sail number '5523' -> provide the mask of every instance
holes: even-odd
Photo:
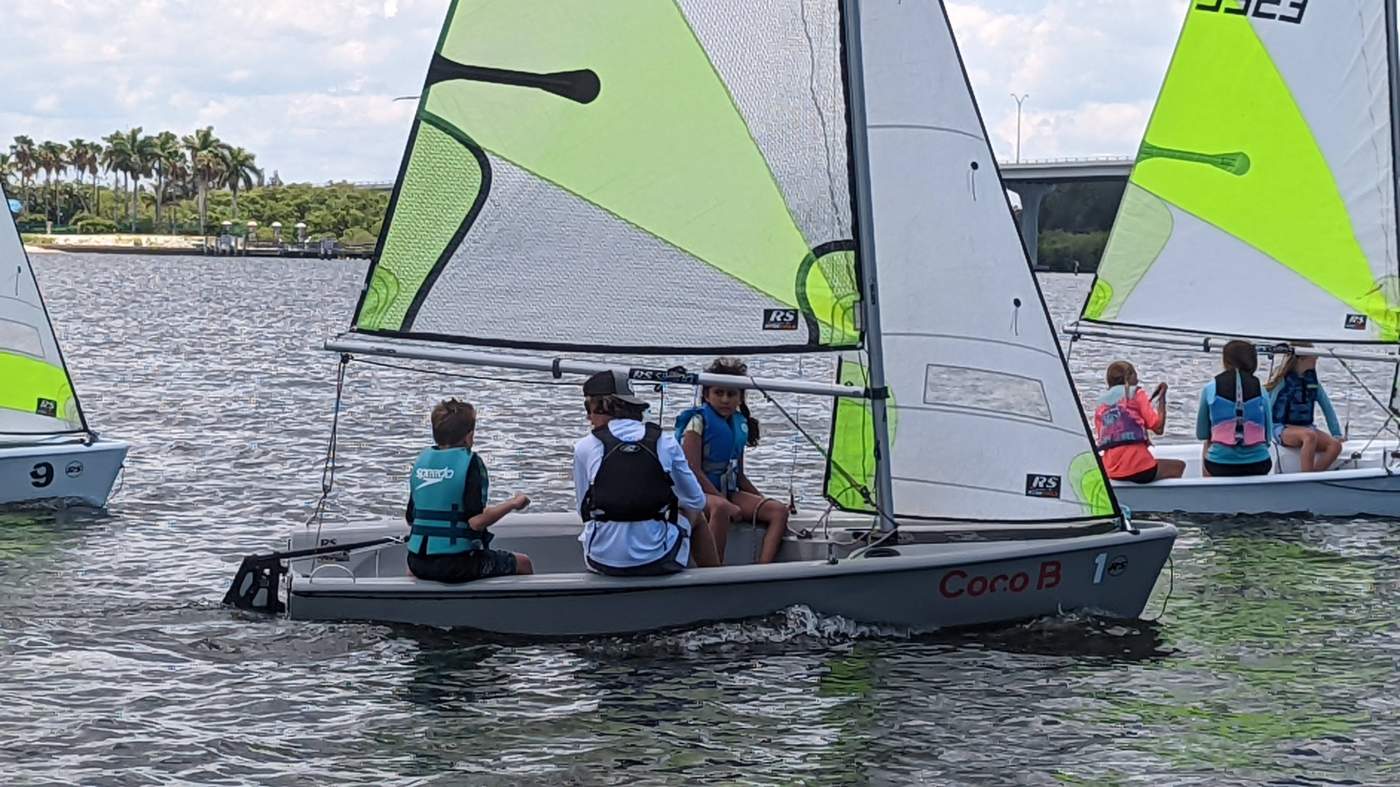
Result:
[[[1309,0],[1199,0],[1194,7],[1197,11],[1217,12],[1231,15],[1248,16],[1264,20],[1272,20],[1294,24],[1302,24]]]

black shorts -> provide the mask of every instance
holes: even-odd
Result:
[[[1265,459],[1257,462],[1241,464],[1218,463],[1207,459],[1203,462],[1206,470],[1211,477],[1238,477],[1268,475],[1272,469],[1272,459]]]
[[[516,556],[508,551],[485,549],[446,555],[420,555],[409,553],[407,560],[410,571],[416,578],[450,584],[458,584],[478,579],[516,574]]]
[[[1145,484],[1150,483],[1156,480],[1158,473],[1159,466],[1155,463],[1151,468],[1126,477],[1114,480],[1131,483],[1140,484]]]

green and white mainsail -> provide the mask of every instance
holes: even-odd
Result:
[[[1323,342],[1393,342],[1400,338],[1400,268],[1397,263],[1395,139],[1391,52],[1394,21],[1388,18],[1388,0],[1340,0],[1242,4],[1237,0],[1193,0],[1082,318],[1089,321],[1193,333]]]
[[[29,441],[37,437],[86,431],[86,426],[33,272],[10,211],[6,208],[0,222],[0,378],[5,382],[0,388],[0,444]]]
[[[940,0],[532,0],[456,0],[438,43],[383,237],[354,318],[354,337],[327,344],[329,349],[580,373],[580,362],[478,352],[407,339],[539,350],[662,353],[841,351],[838,385],[769,387],[839,397],[826,492],[839,506],[862,510],[875,498],[885,513],[907,518],[1012,522],[1097,521],[1118,515],[1017,230]],[[881,414],[890,420],[879,440],[872,421]]]
[[[943,6],[939,0],[862,3],[861,29],[873,242],[880,325],[888,387],[894,510],[906,518],[1041,522],[1104,519],[1119,513],[1101,467],[1043,300],[1015,226],[996,163]],[[872,490],[875,467],[868,403],[843,399],[836,404],[827,495],[846,509],[868,510],[861,487]],[[841,381],[863,386],[865,370],[856,353],[847,353],[841,364]]]
[[[355,332],[508,347],[562,349],[626,349],[640,352],[829,349],[860,344],[844,87],[836,0],[782,0],[753,5],[705,0],[566,0],[510,2],[455,0],[435,51],[383,237],[354,321]]]

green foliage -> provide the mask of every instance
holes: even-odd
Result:
[[[118,227],[116,223],[105,218],[89,217],[73,223],[77,230],[78,234],[99,234],[114,233],[118,231]]]
[[[1041,207],[1040,227],[1042,231],[1061,230],[1071,233],[1089,233],[1107,231],[1111,228],[1126,185],[1125,182],[1060,184],[1045,199]]]
[[[1096,270],[1107,242],[1108,230],[1094,232],[1074,233],[1057,230],[1050,230],[1041,232],[1039,243],[1039,265],[1055,271],[1068,272],[1074,271],[1089,272]]]

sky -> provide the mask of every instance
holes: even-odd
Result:
[[[118,129],[171,130],[182,135],[209,124],[223,140],[256,152],[259,164],[287,181],[390,181],[398,170],[415,104],[393,98],[418,94],[449,0],[0,0],[0,150],[18,133],[41,139],[98,139]],[[1007,160],[1016,154],[1016,106],[1011,93],[1026,94],[1021,144],[1023,159],[1130,154],[1138,144],[1180,26],[1183,0],[948,0],[949,12],[998,155]]]

